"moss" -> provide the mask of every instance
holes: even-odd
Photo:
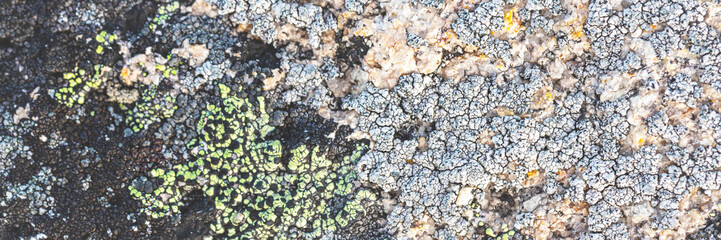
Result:
[[[183,205],[182,195],[196,189],[201,189],[205,196],[212,198],[217,215],[215,222],[210,227],[214,234],[228,238],[251,239],[265,239],[314,238],[347,226],[363,212],[363,200],[375,200],[376,196],[368,190],[354,188],[353,183],[356,177],[352,168],[366,150],[366,145],[359,145],[350,155],[337,160],[326,158],[321,146],[312,147],[304,144],[293,145],[286,162],[282,160],[284,147],[281,141],[266,138],[275,128],[269,125],[269,116],[266,112],[263,97],[258,97],[253,101],[231,95],[228,86],[218,85],[221,97],[220,103],[207,105],[196,126],[198,136],[187,145],[192,151],[195,160],[177,165],[168,170],[156,169],[150,172],[151,177],[163,180],[151,189],[143,188],[150,181],[136,180],[129,189],[132,195],[144,205],[143,211],[155,219],[171,214],[177,214]]]

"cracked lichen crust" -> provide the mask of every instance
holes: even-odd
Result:
[[[175,165],[168,169],[153,169],[150,174],[155,181],[143,177],[136,180],[129,188],[131,194],[145,206],[142,211],[154,218],[160,218],[170,214],[179,214],[183,205],[183,195],[195,189],[201,190],[204,196],[212,198],[217,215],[216,221],[209,226],[217,236],[244,239],[290,239],[303,238],[312,239],[329,234],[348,225],[362,214],[364,201],[373,201],[377,197],[370,190],[357,188],[354,184],[355,178],[353,167],[366,149],[365,145],[358,145],[351,155],[335,160],[326,158],[320,146],[310,147],[303,144],[291,147],[290,156],[283,158],[282,141],[265,139],[274,128],[270,124],[263,97],[252,100],[233,96],[229,87],[219,84],[221,99],[218,104],[208,104],[202,112],[197,125],[197,137],[187,144],[195,160],[188,163]]]
[[[502,224],[514,226],[516,232],[542,228],[547,219],[563,219],[565,226],[580,226],[585,218],[589,232],[579,231],[577,237],[610,236],[627,236],[628,227],[623,219],[647,223],[650,231],[668,231],[679,227],[682,219],[693,213],[683,211],[679,203],[691,196],[713,198],[719,187],[716,180],[719,164],[719,146],[700,146],[694,150],[673,145],[685,132],[666,125],[667,117],[655,120],[653,131],[677,137],[669,139],[670,149],[663,145],[648,144],[642,139],[629,149],[622,144],[629,138],[631,126],[627,120],[631,102],[623,97],[611,101],[595,102],[581,91],[561,92],[552,89],[547,75],[532,66],[505,81],[473,75],[458,84],[433,76],[414,74],[402,76],[396,88],[389,90],[370,87],[358,96],[345,98],[344,107],[359,112],[358,130],[365,132],[374,143],[373,149],[362,157],[356,168],[361,180],[380,186],[385,192],[399,192],[398,203],[388,217],[389,227],[399,236],[419,236],[432,233],[434,238],[451,239],[500,229]],[[418,221],[426,218],[438,223],[453,223],[426,233],[417,229]],[[703,121],[719,121],[715,111],[705,111]],[[625,215],[635,212],[650,214],[646,215]],[[468,211],[480,213],[468,217]],[[489,228],[476,226],[484,222]],[[470,202],[478,202],[475,208]]]

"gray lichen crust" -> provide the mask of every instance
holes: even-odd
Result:
[[[372,139],[374,146],[355,167],[361,179],[397,196],[388,217],[389,229],[401,238],[453,239],[464,236],[502,236],[494,232],[509,224],[518,233],[537,239],[558,238],[604,239],[653,238],[682,238],[704,226],[710,210],[718,209],[721,155],[718,75],[719,33],[717,17],[705,17],[707,12],[719,12],[717,3],[690,1],[677,2],[565,1],[485,1],[467,6],[455,5],[455,13],[448,15],[448,7],[438,12],[460,41],[456,47],[437,46],[457,54],[455,58],[445,58],[440,69],[429,74],[412,73],[401,76],[392,88],[380,84],[369,85],[359,94],[344,98],[343,108],[358,112],[357,135]],[[408,44],[417,48],[416,42],[434,42],[434,35],[409,34]]]

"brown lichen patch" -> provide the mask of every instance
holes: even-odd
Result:
[[[125,104],[129,104],[135,102],[139,97],[139,93],[137,89],[131,88],[125,88],[119,84],[113,82],[109,82],[106,87],[106,94],[109,96],[108,101],[120,103]]]
[[[502,106],[495,109],[496,114],[501,117],[508,116],[512,116],[516,114],[515,112],[510,109],[506,107]]]
[[[478,137],[477,142],[493,147],[495,147],[495,145],[492,141],[492,137],[495,136],[495,132],[488,130],[482,130],[484,131],[480,132]]]
[[[679,211],[678,221],[681,223],[677,229],[658,230],[644,229],[650,236],[656,236],[660,239],[675,239],[682,238],[687,235],[695,232],[701,227],[705,225],[709,215],[705,213],[716,207],[715,205],[721,197],[721,193],[717,190],[702,190],[695,188],[680,201],[678,209]]]
[[[451,20],[442,18],[437,11],[398,0],[393,0],[379,4],[386,11],[386,15],[382,17],[359,19],[352,31],[353,35],[367,38],[370,48],[364,58],[364,69],[375,86],[381,88],[391,88],[395,86],[400,76],[413,72],[428,74],[436,71],[441,63],[443,50],[454,38],[453,31],[448,31]],[[422,39],[422,44],[412,47],[407,44],[409,35],[414,35]]]
[[[168,64],[173,64],[177,63],[178,59],[169,60],[165,57],[153,52],[151,47],[146,48],[144,54],[138,54],[130,58],[130,54],[127,43],[120,42],[122,52],[125,63],[121,71],[120,76],[121,80],[127,85],[131,85],[136,82],[140,82],[146,85],[157,85],[163,78],[163,71],[159,70],[158,66],[162,64],[162,68],[167,68]],[[177,80],[177,75],[171,74],[167,77],[172,80]],[[102,71],[110,71],[110,69],[106,67],[107,69],[103,68]]]
[[[327,31],[320,34],[320,39],[321,43],[319,48],[313,48],[314,57],[318,59],[328,58],[332,58],[337,55],[337,51],[339,47],[339,43],[336,42],[336,33],[333,31]]]
[[[421,219],[413,221],[411,228],[407,232],[405,236],[412,239],[432,239],[431,237],[435,232],[435,224],[434,220],[430,217],[425,214]]]
[[[190,12],[190,14],[197,16],[202,16],[204,15],[213,18],[217,17],[218,15],[217,9],[216,9],[211,5],[202,0],[196,0],[190,7],[189,9],[184,9],[184,12]]]
[[[647,128],[643,126],[631,126],[631,128],[628,135],[625,140],[621,142],[622,146],[625,147],[631,148],[632,150],[636,150],[648,143],[647,142]]]
[[[642,80],[640,76],[627,73],[618,73],[620,74],[608,75],[604,76],[599,80],[600,100],[603,101],[607,101],[615,99],[621,97],[635,87],[636,83]]]
[[[589,204],[582,202],[574,202],[569,200],[565,200],[560,202],[552,202],[543,206],[538,207],[534,213],[536,217],[532,229],[525,229],[521,232],[525,235],[531,236],[535,239],[549,239],[553,238],[566,239],[572,239],[578,237],[573,234],[581,232],[585,227],[585,218],[588,214]]]
[[[338,22],[337,26],[339,30],[348,30],[344,28],[349,22],[355,18],[356,14],[355,12],[348,11],[344,11],[344,12],[338,15],[337,24]],[[347,35],[347,33],[344,33],[344,35]]]
[[[238,23],[234,29],[232,30],[234,30],[236,34],[241,32],[245,33],[249,33],[253,27],[253,25],[252,24],[244,23]]]
[[[429,148],[427,141],[428,140],[424,137],[419,137],[418,140],[418,144],[417,148],[422,152],[428,150]]]
[[[279,26],[277,30],[276,36],[276,40],[280,43],[290,43],[301,46],[306,49],[310,49],[311,47],[309,42],[307,41],[308,37],[308,32],[304,29],[295,26],[291,24],[284,24]]]
[[[270,72],[272,72],[272,76],[263,79],[263,89],[264,91],[268,91],[274,89],[285,77],[286,73],[281,71],[280,69],[274,69]]]
[[[183,46],[180,48],[171,49],[171,53],[175,54],[189,61],[189,65],[195,67],[202,65],[208,57],[209,53],[209,49],[208,49],[202,44],[190,44],[188,39],[183,41]]]
[[[476,75],[487,76],[498,72],[498,70],[495,66],[497,61],[489,58],[484,53],[469,52],[457,57],[449,59],[442,67],[439,71],[442,77],[453,80],[456,83],[463,81],[466,76]]]
[[[708,3],[708,9],[707,16],[705,20],[708,25],[712,26],[718,30],[721,31],[721,4],[717,4],[710,2],[706,2],[707,5]]]
[[[331,11],[336,12],[341,11],[341,9],[344,9],[344,5],[345,1],[343,0],[302,0],[304,1],[299,1],[299,4],[312,3],[312,4],[326,8],[327,6]]]
[[[332,120],[340,125],[346,125],[356,127],[359,115],[356,111],[336,111],[330,110],[328,107],[322,106],[318,108],[318,114],[322,117],[326,119]]]
[[[527,175],[526,179],[522,182],[522,185],[526,187],[535,186],[545,181],[545,175],[541,173],[538,169],[535,169],[530,171],[525,175]]]
[[[30,106],[28,102],[24,107],[18,107],[16,110],[14,115],[13,116],[13,124],[19,124],[20,121],[24,119],[29,119]]]
[[[552,105],[554,98],[555,100],[555,95],[553,91],[552,86],[547,85],[538,90],[532,95],[531,100],[531,109],[543,109],[548,107]]]
[[[397,34],[375,34],[373,45],[368,51],[364,61],[369,77],[376,87],[381,88],[391,88],[396,85],[399,77],[417,70],[416,60],[414,52],[412,48],[406,45],[405,29],[400,25],[396,24],[394,30],[400,32]]]

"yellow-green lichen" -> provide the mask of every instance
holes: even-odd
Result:
[[[117,40],[117,35],[115,34],[109,34],[105,31],[101,31],[97,36],[96,34],[95,41],[101,44],[95,48],[95,52],[98,54],[102,54],[104,51],[104,46],[108,46],[111,43]]]
[[[74,71],[63,74],[63,79],[69,81],[67,85],[55,91],[53,95],[58,102],[67,106],[67,107],[71,107],[84,104],[87,99],[87,95],[91,90],[99,88],[101,84],[106,80],[103,77],[103,64],[98,64],[93,67],[94,71],[94,75],[86,75],[85,70],[76,68]],[[102,31],[95,36],[94,40],[100,44],[95,49],[96,54],[103,54],[105,47],[109,47],[111,42],[112,43],[118,39],[116,34],[109,34],[105,31]]]
[[[512,238],[516,234],[515,230],[509,228],[508,224],[503,223],[500,228],[500,232],[496,232],[493,228],[489,227],[488,226],[484,228],[486,224],[482,221],[478,221],[477,225],[482,233],[481,235],[486,239],[507,240]],[[480,213],[481,205],[474,201],[470,204],[472,209],[476,210],[473,217],[478,219],[482,217]]]
[[[174,2],[168,4],[160,7],[158,9],[158,13],[153,19],[149,26],[148,26],[150,30],[155,30],[159,24],[163,24],[164,22],[170,18],[171,14],[172,13],[176,11],[180,8],[180,5],[178,1],[174,1]]]
[[[158,122],[173,115],[173,114],[178,107],[175,104],[177,98],[168,93],[158,93],[156,86],[148,86],[148,88],[143,91],[141,99],[133,110],[128,111],[125,120],[129,127],[135,132],[139,132],[147,128],[151,123]]]
[[[85,103],[87,95],[90,90],[97,89],[104,80],[101,70],[104,65],[94,65],[94,75],[86,75],[86,71],[82,69],[77,69],[72,72],[63,74],[63,79],[67,80],[68,82],[67,86],[56,90],[53,96],[58,102],[67,106],[68,107],[72,107],[77,104],[81,105]]]
[[[360,145],[350,155],[338,160],[327,159],[321,146],[310,147],[302,144],[292,147],[286,161],[282,160],[284,147],[280,141],[265,139],[274,129],[269,123],[269,116],[265,111],[264,98],[258,97],[257,102],[231,95],[231,89],[223,84],[217,85],[222,99],[219,104],[209,104],[202,113],[197,125],[198,137],[187,144],[195,159],[185,164],[179,164],[167,170],[157,169],[151,171],[151,177],[163,180],[151,190],[141,191],[144,181],[137,180],[130,188],[131,195],[142,202],[144,212],[155,218],[177,213],[182,205],[183,194],[198,188],[208,197],[212,197],[217,214],[216,221],[210,227],[214,234],[231,239],[280,239],[315,238],[348,225],[363,211],[363,201],[375,200],[376,196],[368,190],[354,188],[353,183],[356,178],[353,167],[367,147]]]

